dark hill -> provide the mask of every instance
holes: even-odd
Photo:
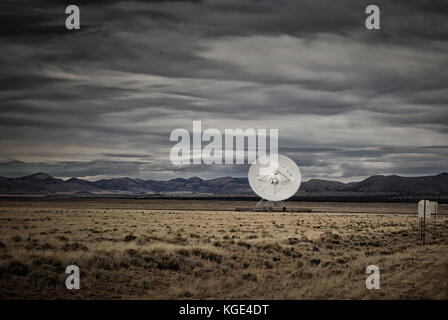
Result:
[[[76,178],[71,178],[67,180],[58,179],[44,173],[37,173],[29,176],[17,178],[8,178],[0,177],[0,194],[33,195],[44,195],[71,194],[79,196],[88,195],[119,195],[142,196],[154,194],[180,194],[185,193],[203,195],[230,195],[241,196],[254,195],[250,188],[247,178],[241,178],[225,177],[207,180],[197,177],[193,177],[188,179],[178,178],[167,181],[161,181],[124,178],[105,179],[97,181],[89,181]],[[442,173],[435,176],[408,177],[378,175],[370,177],[360,182],[347,184],[335,181],[313,179],[303,182],[297,194],[300,197],[311,197],[316,199],[358,197],[388,197],[392,199],[416,199],[424,197],[442,199],[448,199],[448,173]]]
[[[390,176],[381,176],[383,175],[373,176],[368,178],[351,187],[346,188],[349,190],[357,192],[396,193],[402,195],[413,195],[415,194],[436,196],[448,194],[448,173],[442,173],[435,176],[409,177],[402,177],[394,175]]]

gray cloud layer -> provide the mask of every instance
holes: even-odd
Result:
[[[206,128],[279,128],[281,152],[293,157],[301,167],[304,178],[355,180],[373,174],[398,174],[409,175],[432,174],[447,170],[448,67],[448,6],[446,1],[376,1],[381,10],[381,31],[367,31],[364,26],[366,1],[266,1],[199,1],[78,1],[81,11],[81,31],[65,30],[65,6],[57,1],[5,1],[0,4],[0,145],[1,153],[0,175],[18,176],[36,171],[44,171],[57,176],[99,177],[124,176],[164,179],[197,175],[207,178],[226,175],[244,176],[248,166],[201,166],[175,167],[168,162],[170,148],[169,133],[176,128],[191,128],[193,120],[201,120]]]

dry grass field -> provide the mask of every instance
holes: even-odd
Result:
[[[255,206],[255,202],[210,201],[92,199],[80,200],[46,199],[16,200],[0,199],[0,299],[295,299],[448,299],[448,216],[437,216],[436,240],[432,240],[432,224],[428,224],[426,246],[419,245],[416,204],[330,203],[287,203],[293,207],[313,208],[313,213],[277,212],[234,212],[231,208]],[[81,290],[67,290],[65,286],[65,267],[72,264],[79,266],[81,273]],[[378,265],[381,273],[381,290],[367,290],[365,268],[371,264]],[[448,214],[448,205],[439,205],[439,213]]]

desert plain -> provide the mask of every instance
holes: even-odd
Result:
[[[256,201],[102,199],[30,198],[0,198],[0,299],[448,299],[448,205],[439,204],[435,225],[432,218],[427,220],[425,246],[419,239],[419,228],[416,203],[380,203],[286,202],[288,208],[312,209],[312,212],[266,212],[234,211],[235,207],[255,208]],[[80,271],[80,290],[68,290],[65,285],[66,278],[65,267],[76,264]],[[377,265],[380,271],[380,289],[367,290],[365,282],[368,276],[365,268],[370,265]]]

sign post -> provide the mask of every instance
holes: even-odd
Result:
[[[436,234],[436,224],[437,206],[437,202],[435,202],[427,200],[420,200],[418,203],[418,216],[419,222],[420,240],[423,246],[424,244],[425,246],[426,230],[426,218],[430,218],[432,214],[433,216],[433,240],[435,240]]]

